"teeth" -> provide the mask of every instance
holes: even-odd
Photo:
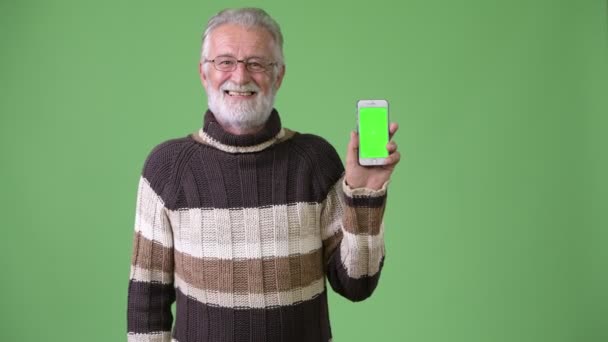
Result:
[[[249,96],[253,95],[253,92],[244,92],[232,91],[228,91],[228,94],[232,96]]]

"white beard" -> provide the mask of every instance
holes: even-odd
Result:
[[[239,85],[231,81],[226,81],[220,87],[219,92],[209,86],[208,91],[208,107],[222,126],[232,127],[244,130],[248,130],[260,127],[267,121],[273,109],[275,92],[273,88],[268,95],[261,95],[258,87],[253,82],[243,85]],[[224,92],[227,90],[237,91],[241,92],[254,91],[256,94],[253,99],[234,99],[229,95]]]

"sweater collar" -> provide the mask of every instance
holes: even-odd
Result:
[[[203,128],[199,132],[199,136],[204,142],[213,146],[223,151],[233,153],[243,153],[260,151],[270,146],[284,136],[284,130],[282,129],[280,117],[276,109],[273,109],[263,128],[258,132],[253,134],[239,135],[233,134],[224,130],[210,110],[207,110],[204,116]]]

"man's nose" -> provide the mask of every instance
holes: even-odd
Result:
[[[249,72],[246,68],[246,63],[241,61],[240,60],[237,64],[236,68],[232,73],[231,77],[234,82],[238,84],[245,84],[249,82],[251,78]]]

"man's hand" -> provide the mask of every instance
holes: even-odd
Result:
[[[355,132],[351,132],[350,140],[347,151],[346,162],[346,182],[350,188],[367,188],[375,190],[381,189],[385,182],[389,180],[392,173],[400,158],[400,154],[397,150],[397,144],[391,140],[398,128],[398,123],[391,123],[389,126],[389,142],[386,147],[389,153],[385,165],[377,166],[361,166],[358,161],[359,135]]]

